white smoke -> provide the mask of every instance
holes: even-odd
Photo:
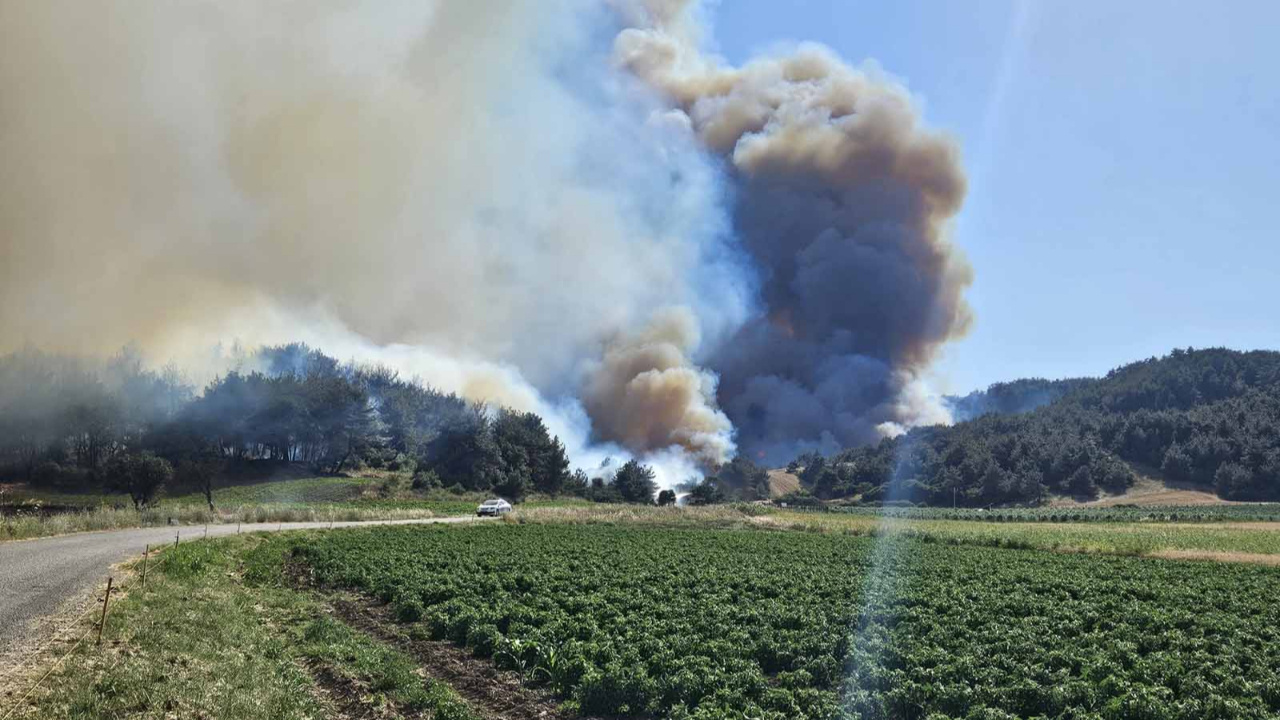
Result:
[[[733,108],[744,76],[713,73],[715,63],[696,52],[703,30],[695,6],[677,0],[284,0],[267,2],[0,0],[0,351],[25,346],[102,355],[135,340],[156,363],[209,364],[206,348],[233,338],[248,346],[302,341],[340,358],[381,362],[447,391],[542,414],[579,464],[635,454],[659,461],[667,486],[731,457],[735,428],[717,406],[717,373],[705,369],[745,328],[765,317],[759,285],[771,268],[735,239],[737,170],[731,164],[768,163],[744,134],[759,107]],[[692,88],[673,79],[702,75],[697,108],[721,107],[715,116],[693,110]],[[941,319],[929,341],[947,337],[951,326]]]

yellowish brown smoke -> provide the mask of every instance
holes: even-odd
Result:
[[[813,45],[734,68],[704,54],[697,5],[686,0],[423,0],[284,0],[272,3],[104,0],[0,0],[0,352],[23,346],[105,355],[134,340],[157,362],[199,363],[213,344],[305,341],[343,359],[383,361],[449,391],[546,413],[555,427],[643,454],[674,447],[707,465],[728,459],[737,439],[751,450],[804,447],[824,424],[838,443],[864,442],[883,423],[912,424],[915,404],[896,401],[947,341],[967,328],[969,269],[944,234],[965,193],[954,143],[923,128],[906,91]],[[620,16],[627,27],[609,48],[592,45]],[[726,178],[713,156],[729,161]]]
[[[715,405],[716,376],[690,362],[689,353],[699,342],[696,318],[683,309],[670,309],[656,314],[651,324],[636,333],[617,337],[606,346],[603,359],[591,374],[585,388],[584,401],[599,433],[630,448],[651,449],[677,446],[685,449],[708,467],[723,463],[732,457],[731,422]]]
[[[655,307],[714,305],[727,328],[743,313],[711,300],[696,286],[705,264],[702,248],[722,222],[715,179],[691,142],[648,126],[649,99],[627,88],[582,93],[558,76],[568,54],[588,55],[585,0],[387,3],[379,0],[317,0],[258,3],[0,0],[0,352],[29,344],[55,351],[106,354],[134,340],[156,361],[198,365],[213,345],[307,342],[341,358],[379,361],[472,398],[555,414],[548,397],[573,397],[606,337],[644,326]],[[600,47],[597,69],[574,82],[606,85],[613,74]],[[670,428],[671,438],[697,434]]]

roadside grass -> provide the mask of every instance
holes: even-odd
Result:
[[[1129,555],[1205,558],[1207,554],[1240,562],[1273,561],[1263,556],[1280,556],[1280,523],[1250,522],[1026,522],[896,518],[856,513],[813,513],[748,504],[685,508],[598,504],[574,497],[532,497],[517,506],[509,522],[566,523],[622,523],[666,526],[747,527],[871,535],[896,534],[939,543]],[[162,500],[156,507],[141,510],[103,505],[79,511],[49,515],[25,514],[0,517],[0,541],[86,531],[175,524],[230,523],[311,522],[414,519],[471,514],[485,494],[438,491],[382,493],[384,478],[313,477],[250,483],[220,488],[215,493],[216,512],[209,511],[201,495],[186,494]]]
[[[215,511],[210,511],[202,493],[188,492],[162,498],[152,507],[135,510],[127,495],[95,493],[73,494],[26,488],[7,488],[3,499],[5,512],[0,513],[0,542],[71,533],[174,524],[308,522],[427,519],[432,517],[470,515],[488,495],[481,493],[456,493],[445,490],[384,492],[386,478],[354,477],[306,477],[280,480],[262,480],[214,488]],[[520,506],[530,508],[573,508],[593,505],[581,498],[536,496],[526,499]],[[49,514],[40,510],[49,506],[73,509]]]
[[[280,480],[269,480],[251,483],[225,486],[215,486],[213,497],[215,505],[322,503],[336,503],[353,501],[377,487],[380,482],[370,477],[314,477]],[[206,504],[203,492],[194,491],[168,498],[164,502],[174,504]]]
[[[224,481],[216,484],[213,492],[215,505],[335,503],[354,501],[371,492],[375,492],[383,480],[367,477],[319,476],[285,479],[261,479]],[[133,507],[128,494],[103,492],[69,492],[18,485],[7,488],[0,502],[10,506],[51,506],[81,508],[94,508],[105,506],[122,508]],[[159,499],[159,506],[208,505],[202,492],[188,488],[177,488]]]
[[[0,542],[27,539],[72,533],[167,525],[190,525],[223,523],[336,522],[425,519],[443,515],[426,508],[408,509],[365,507],[354,505],[330,504],[323,505],[285,504],[281,505],[249,505],[219,508],[216,512],[209,511],[207,507],[195,505],[163,505],[138,511],[131,508],[102,507],[53,515],[21,515],[0,517]]]
[[[134,578],[126,583],[127,592],[112,601],[102,648],[83,643],[12,716],[16,718],[151,718],[156,717],[307,720],[337,716],[391,717],[405,711],[440,720],[470,720],[476,716],[448,685],[420,676],[413,659],[343,624],[317,595],[284,584],[280,537],[249,536],[196,542],[164,550],[150,568],[145,593]]]
[[[128,495],[117,493],[91,492],[67,492],[49,489],[35,488],[22,484],[5,485],[0,492],[0,507],[11,509],[26,506],[36,507],[41,506],[51,506],[81,508],[91,508],[101,506],[129,505],[130,501]]]

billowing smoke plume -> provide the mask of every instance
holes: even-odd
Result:
[[[764,58],[735,69],[700,53],[694,3],[680,0],[652,0],[632,8],[634,28],[624,31],[615,43],[618,61],[669,97],[704,146],[727,160],[736,190],[733,217],[736,234],[762,274],[764,314],[750,321],[709,359],[721,376],[719,398],[738,428],[738,442],[748,452],[778,462],[807,447],[828,450],[900,431],[905,424],[945,421],[946,413],[937,403],[921,397],[919,378],[945,342],[967,331],[971,317],[962,295],[972,278],[968,264],[944,237],[947,223],[960,207],[966,188],[956,145],[946,137],[923,129],[907,91],[873,71],[855,70],[822,46],[803,45],[790,54]]]
[[[922,129],[906,92],[886,80],[852,69],[816,46],[734,70],[698,53],[699,30],[685,1],[579,0],[289,0],[271,3],[0,0],[0,350],[30,346],[104,355],[133,339],[157,362],[198,363],[219,340],[253,344],[305,341],[339,357],[383,362],[447,390],[542,413],[580,459],[604,455],[610,442],[683,468],[726,460],[739,445],[777,457],[810,445],[859,442],[923,418],[909,391],[942,342],[963,331],[969,318],[961,298],[969,273],[941,235],[964,192],[952,144]]]
[[[675,446],[687,450],[709,466],[720,463],[732,456],[733,446],[728,442],[732,429],[729,419],[715,407],[716,376],[693,366],[688,356],[689,350],[698,346],[698,330],[695,319],[686,311],[673,309],[657,315],[651,325],[634,334],[621,336],[607,345],[602,362],[590,374],[584,395],[586,407],[602,436],[614,439],[631,448],[658,448]]]

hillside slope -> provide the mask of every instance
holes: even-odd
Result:
[[[1201,506],[1241,504],[1237,501],[1227,500],[1217,495],[1212,486],[1203,486],[1171,480],[1158,469],[1136,462],[1127,462],[1135,476],[1133,484],[1122,492],[1117,494],[1102,492],[1097,497],[1079,499],[1069,496],[1054,496],[1047,504],[1053,507],[1112,507],[1126,505],[1149,506]]]
[[[797,491],[801,489],[801,482],[799,477],[784,470],[778,469],[768,470],[768,476],[770,497],[775,498],[781,497]]]
[[[824,498],[858,497],[869,502],[898,501],[975,506],[998,504],[1040,504],[1062,495],[1088,502],[1102,495],[1126,495],[1139,479],[1135,468],[1150,468],[1146,475],[1185,491],[1210,492],[1223,499],[1243,501],[1280,499],[1280,352],[1185,349],[1118,368],[1101,378],[1064,381],[1031,380],[997,385],[983,393],[952,401],[980,414],[951,426],[919,428],[874,446],[847,450],[834,457],[802,456],[794,465],[807,489]]]

